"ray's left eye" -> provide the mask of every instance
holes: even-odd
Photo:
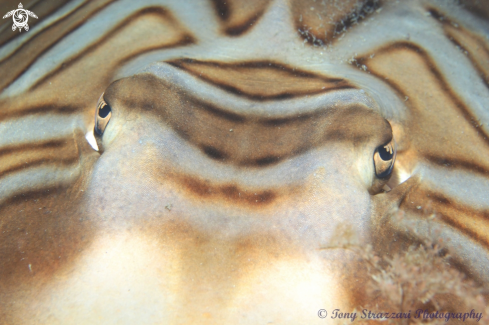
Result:
[[[380,146],[376,148],[373,158],[374,162],[376,176],[379,178],[387,178],[391,173],[394,166],[396,155],[396,144],[393,138],[389,143]]]
[[[112,115],[112,111],[110,105],[104,101],[103,94],[102,94],[97,105],[96,113],[95,118],[95,124],[94,128],[95,132],[99,135],[102,135],[106,127],[109,122]]]

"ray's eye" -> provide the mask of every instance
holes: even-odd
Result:
[[[396,156],[396,144],[393,138],[389,143],[380,146],[376,148],[373,158],[376,176],[379,178],[387,178],[391,174],[394,164]]]
[[[109,122],[112,115],[112,111],[110,105],[104,101],[103,94],[102,94],[97,105],[96,113],[95,118],[95,124],[94,128],[95,132],[99,135],[102,135],[106,127]]]

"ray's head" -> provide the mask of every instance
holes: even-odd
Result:
[[[367,230],[371,203],[370,196],[380,192],[392,174],[396,155],[396,146],[391,126],[380,114],[376,103],[361,90],[343,81],[342,86],[331,82],[333,89],[309,96],[304,89],[290,89],[290,83],[277,78],[269,90],[263,90],[264,84],[254,79],[255,84],[239,89],[234,85],[214,84],[183,72],[176,65],[158,64],[137,75],[116,81],[109,86],[99,100],[95,116],[95,130],[102,153],[94,181],[104,193],[119,193],[106,205],[118,209],[114,202],[124,197],[126,201],[137,196],[132,206],[141,206],[144,196],[120,194],[128,190],[156,197],[172,197],[171,201],[188,202],[181,205],[184,214],[200,205],[202,218],[209,213],[217,215],[232,213],[251,215],[270,214],[290,216],[296,213],[310,219],[318,218],[331,221],[324,233],[331,235],[335,224],[346,223],[355,225],[361,232]],[[148,208],[149,200],[144,207],[136,209],[154,215],[162,212],[155,206]],[[266,92],[276,94],[278,89],[288,94],[279,99],[268,97]]]

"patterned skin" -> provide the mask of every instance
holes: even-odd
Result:
[[[359,244],[374,244],[381,254],[402,250],[412,242],[435,234],[446,241],[461,270],[481,282],[487,282],[489,155],[487,135],[489,54],[487,12],[474,1],[462,7],[440,1],[263,1],[213,1],[81,1],[41,4],[28,8],[40,17],[26,34],[11,36],[10,24],[0,35],[0,89],[0,279],[0,319],[9,324],[190,324],[325,323],[317,315],[319,308],[351,310],[365,301],[365,267],[354,253],[341,249],[325,249],[344,228],[356,235]],[[389,144],[397,155],[395,159],[377,157],[376,153]],[[390,219],[398,210],[407,214],[404,220]],[[434,211],[440,216],[435,221],[428,218]]]

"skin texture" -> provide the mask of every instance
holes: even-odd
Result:
[[[26,36],[11,36],[10,24],[0,34],[0,89],[0,324],[260,324],[335,323],[316,316],[320,308],[350,310],[365,303],[365,266],[353,252],[329,247],[346,228],[360,245],[373,244],[379,254],[391,254],[434,234],[445,241],[460,269],[482,284],[488,281],[487,230],[489,153],[487,135],[487,22],[471,14],[478,5],[472,1],[467,10],[435,1],[379,2],[371,7],[362,1],[328,2],[325,6],[304,1],[258,1],[160,2],[92,1],[26,6],[40,17]],[[398,157],[390,180],[376,177],[374,152],[395,139]],[[111,107],[110,122],[96,140],[99,152],[91,148],[98,97]],[[361,14],[357,25],[349,16],[352,9]],[[392,221],[393,213],[406,212],[406,219]],[[386,183],[393,191],[380,191]]]
[[[138,281],[105,285],[99,290],[112,298],[107,313],[123,302],[111,292],[113,286],[131,289],[133,285],[148,287],[159,277],[159,289],[145,293],[161,303],[163,310],[172,310],[157,316],[164,321],[188,323],[202,321],[232,322],[241,307],[246,315],[240,322],[270,321],[297,322],[303,319],[317,321],[316,315],[311,313],[309,305],[355,301],[360,277],[347,264],[355,264],[355,256],[341,250],[327,251],[321,249],[330,241],[338,225],[352,228],[361,236],[366,236],[371,208],[367,185],[360,182],[362,170],[371,169],[369,159],[353,159],[370,155],[378,143],[384,143],[392,137],[389,123],[356,98],[350,114],[371,120],[372,129],[355,133],[350,127],[331,123],[333,130],[324,128],[327,122],[321,123],[321,130],[338,134],[347,127],[344,143],[351,143],[346,148],[330,138],[300,156],[269,166],[243,166],[241,156],[260,155],[275,144],[293,145],[287,141],[288,132],[281,132],[282,128],[294,128],[296,139],[310,134],[310,123],[297,124],[294,117],[279,126],[269,125],[259,117],[246,114],[241,115],[245,121],[232,123],[226,115],[214,115],[206,111],[197,90],[182,89],[172,80],[159,79],[147,73],[115,82],[106,91],[104,97],[112,108],[113,115],[102,141],[104,152],[94,168],[86,204],[95,228],[103,229],[94,240],[96,248],[88,253],[90,260],[107,248],[121,245],[120,251],[130,250],[145,261],[132,267],[130,273],[138,273]],[[246,148],[225,147],[232,140],[207,139],[224,132],[232,134],[236,143],[257,142],[257,148],[247,153]],[[98,262],[90,261],[88,269],[77,269],[75,279],[91,278],[90,283],[98,283],[101,274],[91,271]],[[203,139],[218,152],[224,152],[227,159],[216,159],[191,142]],[[119,269],[116,273],[122,278],[128,277],[127,266],[109,258],[106,268]],[[158,76],[171,77],[170,67],[158,66],[151,69]],[[180,103],[194,101],[196,106],[183,111]],[[340,194],[343,188],[351,189],[358,194],[346,196]],[[128,163],[123,168],[113,169],[121,158]],[[343,109],[340,116],[325,116],[326,121],[345,117]],[[128,88],[139,96],[126,97]],[[257,172],[261,174],[259,183],[252,181]],[[349,162],[338,169],[337,160]],[[294,148],[285,147],[284,151],[293,152]],[[331,291],[332,295],[324,295],[324,290]],[[300,168],[294,167],[301,159]],[[234,108],[226,107],[228,113]]]

